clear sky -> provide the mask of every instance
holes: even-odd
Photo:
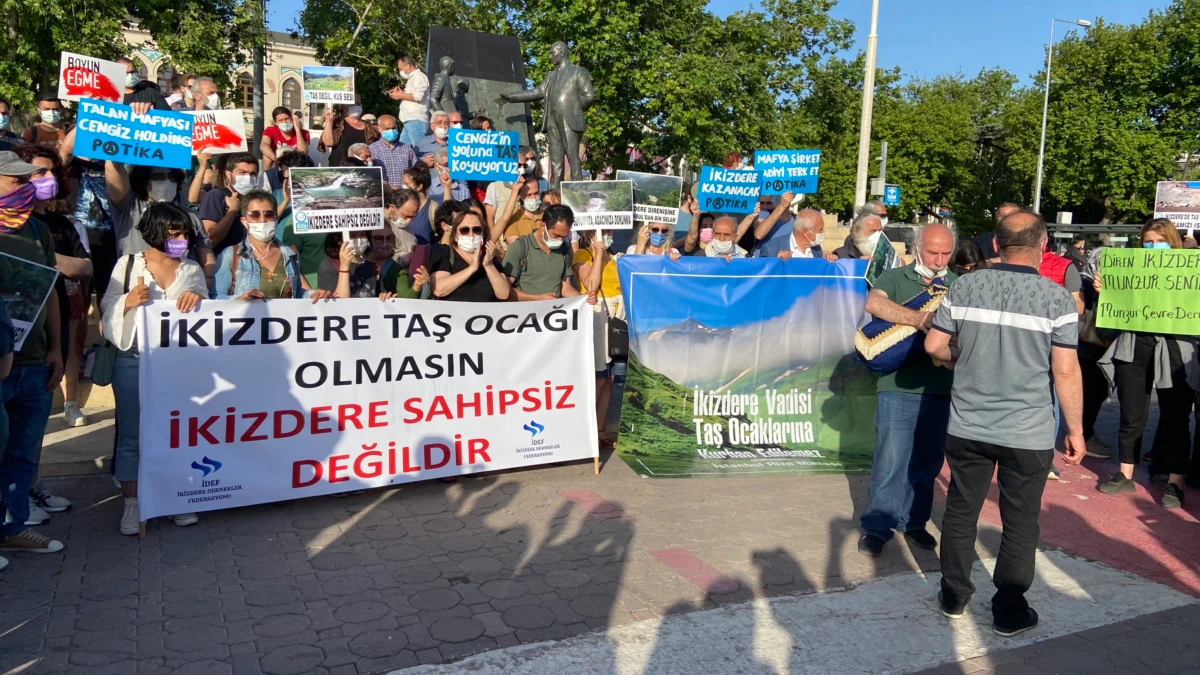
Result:
[[[960,72],[972,76],[982,68],[999,66],[1010,70],[1025,82],[1041,68],[1051,17],[1093,20],[1100,15],[1111,23],[1138,23],[1153,9],[1163,10],[1170,0],[880,0],[878,66],[888,68],[898,65],[906,75],[926,77]],[[840,0],[832,12],[837,18],[850,18],[856,25],[855,50],[865,49],[870,20],[871,0]],[[269,0],[270,25],[273,30],[288,31],[295,27],[295,17],[304,0]],[[712,10],[722,16],[754,6],[749,0],[710,0]],[[1056,40],[1070,27],[1060,23],[1056,29]]]

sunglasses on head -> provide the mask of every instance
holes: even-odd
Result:
[[[272,210],[265,210],[263,211],[255,210],[246,212],[246,217],[255,219],[259,218],[272,219],[276,217],[276,211]]]
[[[670,232],[670,230],[666,228],[650,228],[650,233],[666,234]]]
[[[458,228],[458,235],[470,235],[472,234],[479,235],[483,234],[484,230],[483,226],[466,226]]]

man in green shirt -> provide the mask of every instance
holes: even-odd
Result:
[[[869,487],[869,503],[861,518],[862,535],[858,551],[877,558],[895,531],[903,532],[908,540],[919,547],[931,550],[938,544],[925,528],[931,513],[934,481],[942,467],[950,408],[952,371],[935,364],[922,350],[897,371],[880,376],[877,387],[876,438],[873,467]],[[937,279],[948,286],[957,278],[946,269],[955,249],[955,236],[945,225],[934,223],[921,229],[914,241],[915,255],[911,264],[882,273],[867,297],[866,311],[876,317],[896,324],[915,327],[922,333],[916,337],[922,341],[933,320],[934,312],[909,309],[903,305],[926,291]]]
[[[9,423],[7,438],[0,441],[0,514],[9,513],[8,522],[0,523],[0,551],[51,553],[62,550],[63,544],[28,529],[26,523],[30,515],[30,490],[38,468],[39,451],[51,407],[52,395],[63,375],[60,316],[57,294],[51,289],[44,305],[41,297],[30,298],[34,304],[21,300],[21,292],[32,290],[17,283],[7,304],[14,321],[29,324],[17,327],[17,341],[24,334],[23,344],[14,356],[11,370],[0,386],[0,400]],[[56,264],[54,244],[48,227],[33,214],[37,190],[30,176],[40,168],[22,161],[12,151],[0,151],[0,253],[5,254],[4,265],[7,274],[18,275],[31,270],[30,263],[53,269]]]
[[[512,241],[503,259],[503,271],[508,277],[520,301],[550,299],[580,295],[573,281],[571,248],[568,243],[574,219],[572,210],[566,205],[557,204],[547,207],[544,212],[541,227],[529,234]]]

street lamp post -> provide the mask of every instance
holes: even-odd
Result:
[[[870,29],[867,44],[862,107],[854,205],[856,210],[866,202],[871,131],[873,111],[873,99],[875,91],[875,78],[877,43],[878,39],[877,31],[879,0],[873,0]]]
[[[1084,20],[1066,20],[1053,18],[1051,23],[1050,40],[1047,52],[1047,63],[1043,114],[1040,145],[1038,159],[1033,201],[1033,208],[1034,212],[1040,213],[1040,208],[1048,118],[1048,110],[1051,76],[1052,57],[1054,42],[1054,30],[1056,22],[1066,23],[1088,28],[1092,25],[1090,21]]]

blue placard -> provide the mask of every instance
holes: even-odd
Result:
[[[153,110],[144,115],[135,115],[130,106],[115,104],[82,98],[79,102],[75,155],[99,161],[110,160],[129,164],[184,169],[190,169],[192,158],[193,116],[183,113]]]
[[[511,181],[515,179],[518,167],[519,145],[519,137],[516,132],[488,131],[465,129],[450,129],[448,137],[448,158],[451,178],[455,180],[504,181]]]
[[[896,206],[900,204],[901,196],[901,188],[897,185],[886,185],[885,188],[883,202],[885,206]]]
[[[758,172],[754,170],[736,170],[702,165],[697,191],[697,198],[700,210],[706,212],[729,213],[750,213],[754,211],[759,194],[759,185]]]
[[[820,149],[807,149],[805,150],[760,150],[755,152],[754,165],[760,176],[761,194],[777,195],[790,192],[796,194],[812,194],[817,192],[819,179]]]

